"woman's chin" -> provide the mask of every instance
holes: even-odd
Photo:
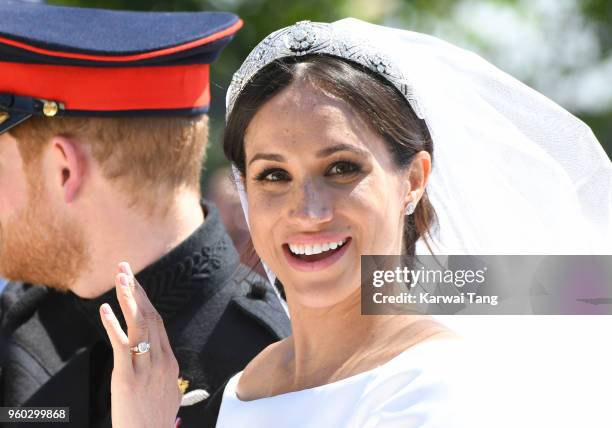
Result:
[[[288,297],[296,302],[300,306],[312,308],[328,308],[346,302],[355,300],[360,302],[360,288],[354,279],[350,280],[347,278],[346,280],[326,281],[322,282],[317,280],[317,282],[304,280],[296,287],[292,290],[287,290],[289,293]],[[338,284],[353,284],[342,286]]]

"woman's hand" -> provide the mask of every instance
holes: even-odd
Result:
[[[179,368],[170,346],[162,319],[149,300],[145,292],[135,279],[128,263],[119,263],[119,272],[116,276],[115,281],[117,296],[127,324],[128,334],[124,333],[110,306],[106,303],[100,307],[101,318],[112,345],[114,357],[114,365],[111,384],[112,424],[114,428],[170,428],[175,426],[175,420],[180,405],[181,395],[178,385]],[[141,354],[134,354],[130,349],[143,342],[150,343],[150,350]]]

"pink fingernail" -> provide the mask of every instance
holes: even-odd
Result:
[[[130,276],[133,276],[133,272],[132,272],[130,264],[127,262],[123,262],[122,264],[122,268],[123,272]]]
[[[102,308],[102,312],[106,315],[111,315],[112,313],[112,311],[109,305],[108,304],[104,304],[100,307]]]
[[[119,280],[120,284],[124,287],[129,287],[129,277],[124,274],[120,274],[119,276]]]

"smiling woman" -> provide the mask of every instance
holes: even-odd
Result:
[[[462,352],[453,334],[435,321],[424,316],[392,317],[363,317],[360,313],[360,257],[364,254],[415,254],[416,242],[422,238],[425,243],[436,216],[425,189],[432,166],[433,142],[426,125],[394,84],[364,65],[338,56],[313,54],[279,58],[262,67],[237,94],[227,121],[224,143],[225,153],[235,167],[244,186],[250,229],[255,250],[283,285],[292,319],[293,336],[266,349],[229,383],[224,395],[218,427],[243,426],[249,421],[259,427],[274,424],[298,426],[361,426],[370,424],[383,410],[375,411],[373,405],[390,399],[404,404],[399,414],[389,411],[387,423],[404,425],[411,420],[439,424],[463,425],[458,398],[454,392],[460,383],[456,372],[438,369],[432,377],[431,367],[420,360],[451,353],[460,361]],[[281,406],[287,411],[282,421],[269,419],[275,414],[264,409]],[[446,408],[433,416],[416,405],[434,405]],[[376,395],[362,396],[372,383],[380,383]],[[333,417],[324,409],[326,400],[339,410]],[[354,406],[355,395],[365,397],[361,405]],[[419,396],[418,404],[409,397]],[[416,375],[418,382],[407,382]],[[320,410],[309,416],[304,412]]]

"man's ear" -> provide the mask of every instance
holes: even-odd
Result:
[[[62,188],[65,202],[70,204],[77,196],[79,191],[82,187],[86,171],[86,165],[87,161],[86,156],[81,145],[74,141],[73,139],[62,136],[55,136],[52,141],[51,145],[52,155],[55,162],[54,167],[57,179]]]
[[[416,205],[424,193],[431,171],[431,157],[429,153],[425,151],[419,151],[413,158],[409,167],[406,172],[405,178],[410,190],[406,194],[404,202],[404,208],[411,202]]]

